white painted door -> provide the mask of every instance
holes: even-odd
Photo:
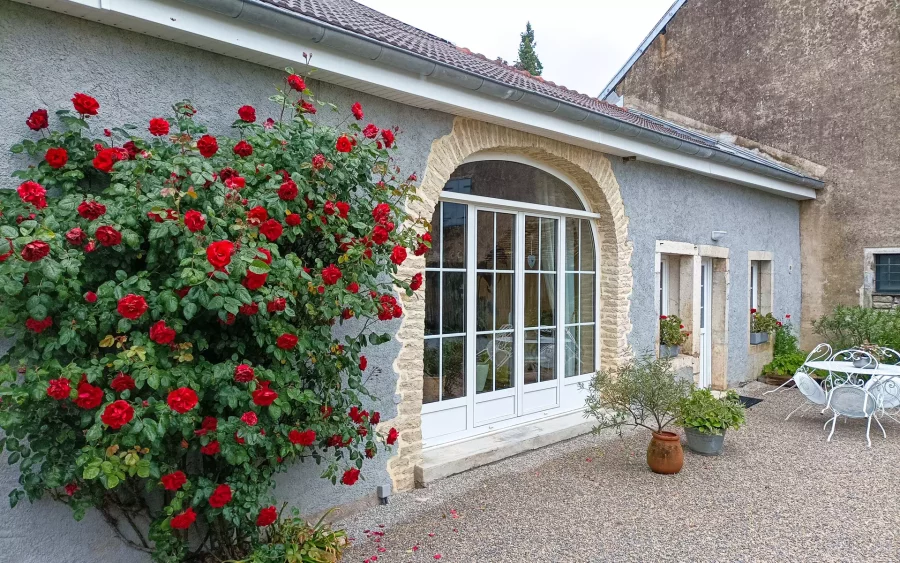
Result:
[[[700,284],[700,379],[699,383],[700,387],[707,388],[711,387],[711,346],[712,342],[711,327],[711,314],[712,304],[711,295],[712,259],[704,258],[701,263]]]

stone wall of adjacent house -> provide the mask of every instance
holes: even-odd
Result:
[[[168,114],[172,103],[189,97],[199,109],[198,119],[208,124],[214,134],[228,134],[238,106],[253,104],[262,120],[275,110],[267,99],[282,76],[280,71],[21,4],[0,0],[0,131],[0,189],[14,188],[19,183],[9,174],[28,163],[25,159],[9,153],[9,147],[23,138],[36,135],[25,127],[26,116],[36,108],[70,108],[72,94],[78,90],[95,96],[101,104],[100,116],[90,120],[101,128],[128,122],[142,124],[150,117]],[[24,500],[16,509],[0,508],[0,562],[31,563],[64,563],[141,561],[141,554],[124,546],[96,513],[91,513],[81,522],[75,522],[68,507],[45,499],[32,505]],[[432,141],[449,132],[453,119],[445,114],[417,109],[312,80],[310,87],[319,98],[338,105],[340,112],[320,111],[317,117],[322,123],[335,124],[347,118],[351,103],[360,101],[368,118],[383,126],[398,124],[403,131],[395,157],[404,172],[423,174]],[[332,506],[375,502],[375,487],[392,481],[386,466],[392,454],[387,451],[366,464],[361,481],[352,487],[334,486],[318,477],[323,468],[312,463],[300,464],[278,478],[277,496],[311,514]],[[367,352],[372,372],[367,384],[376,398],[367,408],[383,412],[384,427],[389,427],[398,414],[397,371],[394,365],[401,343],[396,340]],[[6,464],[4,455],[0,461],[0,497],[17,485],[18,470]],[[396,332],[401,322],[395,320],[389,330]]]
[[[632,97],[826,166],[825,187],[818,200],[802,205],[804,346],[811,345],[810,322],[840,304],[860,304],[859,288],[863,285],[863,248],[900,247],[900,221],[896,220],[900,187],[900,101],[900,6],[892,0],[690,0],[667,26],[666,41],[656,40],[627,75],[617,91],[625,96],[626,106]]]
[[[872,308],[876,309],[885,310],[900,309],[900,296],[894,295],[874,295],[871,297],[872,301]]]

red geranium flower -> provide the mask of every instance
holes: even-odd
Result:
[[[197,232],[201,230],[205,227],[206,221],[205,216],[197,210],[188,210],[184,215],[184,223],[190,232]]]
[[[215,455],[221,451],[220,444],[216,439],[203,446],[200,448],[200,452],[205,455]]]
[[[249,123],[253,123],[256,119],[256,115],[255,108],[249,105],[244,105],[238,109],[238,114],[241,120]]]
[[[333,264],[331,264],[322,270],[322,274],[323,282],[327,285],[332,285],[336,283],[342,276],[342,271]]]
[[[230,487],[226,484],[222,484],[217,487],[209,498],[209,503],[212,508],[222,508],[232,500],[232,492]]]
[[[25,245],[21,253],[21,257],[28,262],[36,262],[42,259],[48,255],[50,251],[50,247],[45,241],[36,240]]]
[[[275,506],[269,506],[271,507],[262,508],[259,512],[256,522],[257,527],[263,527],[268,526],[274,523],[277,519],[277,511]]]
[[[148,306],[144,297],[133,294],[129,294],[118,300],[117,309],[120,315],[130,320],[135,320],[141,317],[147,310]]]
[[[170,527],[174,529],[187,529],[196,521],[196,515],[193,509],[189,507],[187,510],[173,517],[170,521]]]
[[[256,405],[265,407],[271,405],[278,397],[278,393],[269,388],[271,382],[267,381],[261,381],[258,388],[252,393],[252,400]]]
[[[336,142],[336,149],[338,152],[347,153],[352,150],[352,144],[349,138],[345,135],[341,135]]]
[[[367,360],[366,356],[361,356],[359,362],[359,367],[361,371],[364,371],[367,367]]]
[[[106,406],[100,420],[114,430],[118,430],[132,420],[134,415],[134,409],[128,402],[120,399],[113,402]]]
[[[17,189],[17,193],[23,202],[33,204],[37,209],[42,209],[47,206],[46,197],[46,189],[38,183],[31,181],[24,181]]]
[[[254,379],[255,376],[254,369],[250,366],[246,364],[240,364],[235,368],[234,377],[234,381],[241,383],[246,383]]]
[[[174,491],[180,489],[187,481],[186,474],[182,471],[179,470],[165,475],[161,476],[161,481],[165,489],[165,490]]]
[[[309,429],[304,431],[300,431],[296,429],[292,429],[289,433],[288,437],[290,442],[295,445],[304,446],[310,446],[315,442],[316,434],[314,430]]]
[[[393,263],[397,265],[401,265],[407,257],[407,252],[404,246],[396,245],[393,249],[390,258]]]
[[[346,485],[351,486],[357,482],[359,477],[360,471],[356,467],[348,469],[344,473],[341,482]]]
[[[241,157],[247,157],[253,154],[253,148],[251,144],[246,141],[242,140],[234,146],[233,151],[235,154]]]
[[[132,377],[120,371],[117,376],[113,378],[110,384],[110,387],[117,392],[121,392],[135,388],[135,382]]]
[[[204,135],[197,141],[197,147],[202,156],[209,158],[216,154],[218,150],[218,144],[216,138],[210,135]]]
[[[95,234],[98,242],[102,245],[108,247],[115,246],[121,243],[122,239],[121,233],[115,229],[109,226],[102,226],[97,229]]]
[[[166,119],[162,118],[153,118],[149,120],[149,125],[148,129],[151,134],[155,136],[159,136],[168,135],[170,128],[170,124]]]
[[[88,383],[83,379],[79,384],[77,388],[77,396],[75,400],[75,404],[82,409],[92,409],[96,408],[102,403],[103,397],[103,390]]]
[[[164,320],[160,320],[151,326],[149,333],[150,339],[158,344],[163,345],[169,344],[173,342],[176,336],[176,331],[167,325]]]
[[[75,93],[74,97],[71,100],[76,111],[83,115],[97,115],[100,106],[96,99],[83,93]]]
[[[78,214],[89,221],[93,221],[102,216],[106,213],[106,206],[95,200],[84,201],[77,207]]]
[[[379,130],[376,125],[370,123],[364,128],[362,132],[365,137],[369,139],[373,139],[378,136]]]
[[[26,125],[32,130],[36,131],[49,127],[48,118],[48,111],[45,109],[38,109],[31,113],[26,121]]]
[[[293,89],[297,91],[303,91],[306,87],[305,83],[302,77],[295,74],[291,74],[287,79],[288,85]]]
[[[65,378],[56,379],[50,380],[46,393],[47,395],[56,400],[63,400],[69,397],[71,392],[71,383],[69,379]]]
[[[47,161],[48,165],[55,169],[61,168],[68,162],[68,154],[65,148],[49,148],[45,154],[45,160]]]
[[[167,397],[167,403],[170,408],[175,411],[182,414],[186,413],[193,409],[198,404],[198,397],[195,391],[186,387],[181,387],[170,392]]]
[[[268,273],[258,274],[252,272],[248,270],[242,283],[247,289],[252,291],[258,289],[264,285],[267,279]],[[256,311],[255,309],[253,315]]]
[[[414,275],[410,283],[410,288],[414,291],[418,290],[422,284],[422,275],[420,271]]]
[[[274,219],[270,219],[259,226],[259,231],[270,241],[275,241],[283,234],[283,227],[280,222]]]
[[[391,148],[395,140],[395,137],[393,131],[389,129],[384,129],[381,131],[381,135],[384,142],[386,148]]]
[[[207,260],[212,266],[218,270],[222,270],[230,263],[232,254],[234,250],[234,245],[231,241],[225,240],[212,243],[206,249]]]
[[[32,318],[28,318],[25,323],[26,328],[37,334],[41,333],[52,325],[52,318],[49,316],[40,321]]]
[[[386,441],[387,445],[393,445],[396,441],[399,435],[398,430],[397,432],[396,428],[391,428],[389,431]]]
[[[357,102],[352,105],[351,110],[352,113],[357,120],[363,120],[364,114],[360,103]]]

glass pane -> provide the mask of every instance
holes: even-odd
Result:
[[[540,297],[540,322],[541,326],[552,326],[556,325],[555,308],[556,289],[555,288],[556,274],[540,274],[541,278]]]
[[[575,326],[566,328],[565,363],[565,377],[570,377],[580,375],[579,367],[580,353],[578,344],[579,342],[579,327]]]
[[[581,274],[580,277],[581,284],[579,296],[580,306],[580,322],[594,322],[595,300],[595,295],[594,291],[595,281],[595,274]]]
[[[538,268],[538,258],[540,251],[540,242],[539,231],[540,219],[535,217],[530,217],[526,216],[525,221],[525,270],[534,270]]]
[[[466,205],[460,204],[443,202],[442,228],[443,236],[443,268],[465,268],[466,232]]]
[[[442,203],[439,203],[436,207],[431,220],[431,224],[432,248],[425,255],[427,268],[436,268],[440,267],[441,239],[441,223]]]
[[[592,325],[580,327],[580,340],[581,374],[593,373],[595,369],[595,327]]]
[[[477,216],[477,234],[476,263],[478,269],[493,269],[494,241],[494,213],[485,211],[478,211]]]
[[[466,385],[464,361],[465,355],[465,337],[443,338],[442,389],[442,400],[446,400],[466,396]]]
[[[572,271],[578,270],[579,264],[579,219],[567,218],[565,229],[565,251],[566,271]]]
[[[538,325],[539,294],[538,279],[538,274],[530,273],[526,273],[525,276],[524,316],[525,327],[533,327]]]
[[[586,220],[581,220],[581,244],[580,246],[581,260],[580,270],[585,271],[595,271],[595,250],[593,233],[591,228],[590,221]]]
[[[525,341],[524,346],[524,383],[526,384],[538,382],[539,357],[538,354],[538,330],[528,330],[524,332]]]
[[[900,255],[894,254],[875,254],[875,292],[896,293],[900,292]]]
[[[540,381],[547,381],[556,379],[556,342],[555,335],[556,331],[553,329],[542,329],[539,334],[540,358]]]
[[[579,288],[579,274],[565,274],[566,281],[565,294],[565,310],[564,323],[578,323],[579,302],[581,298],[581,294]]]
[[[495,249],[496,269],[501,270],[512,270],[514,266],[515,221],[516,216],[512,214],[496,213],[496,236]]]
[[[423,403],[429,403],[439,401],[440,384],[439,371],[439,354],[440,338],[424,339]]]
[[[465,272],[443,272],[442,303],[442,334],[461,333],[465,331]]]
[[[495,344],[494,362],[495,380],[495,390],[507,389],[513,387],[515,383],[513,375],[514,365],[514,352],[515,348],[514,333],[510,331],[497,334],[494,340]]]
[[[540,269],[547,271],[556,271],[557,267],[556,262],[556,253],[557,223],[555,219],[547,219],[545,218],[541,220],[541,242],[540,246],[541,250]]]
[[[440,305],[441,301],[440,292],[440,272],[430,271],[426,271],[425,276],[425,335],[440,334]]]
[[[584,207],[580,199],[568,184],[552,174],[528,165],[509,161],[493,160],[464,164],[454,171],[446,185],[445,190],[529,203],[583,210]]]
[[[495,330],[510,329],[514,326],[514,274],[497,273],[495,280],[494,297],[496,305]]]
[[[493,330],[494,300],[493,289],[493,273],[478,273],[477,278],[476,315],[476,331],[488,331]]]
[[[475,392],[480,393],[493,391],[493,377],[492,370],[494,354],[493,345],[493,337],[490,335],[483,335],[476,338],[476,369]]]

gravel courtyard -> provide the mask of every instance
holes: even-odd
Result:
[[[727,436],[725,454],[714,459],[685,452],[685,465],[680,475],[658,476],[649,471],[644,460],[649,433],[640,430],[624,437],[588,435],[442,480],[428,488],[393,496],[390,505],[373,508],[338,523],[356,540],[345,561],[376,561],[380,563],[439,561],[446,562],[751,561],[900,561],[900,424],[885,420],[886,441],[873,423],[871,451],[865,447],[865,421],[840,422],[833,441],[826,444],[825,418],[815,410],[783,420],[802,398],[795,389],[765,396],[765,400],[748,411],[748,426]],[[770,387],[754,382],[740,391],[744,395],[759,396]]]

